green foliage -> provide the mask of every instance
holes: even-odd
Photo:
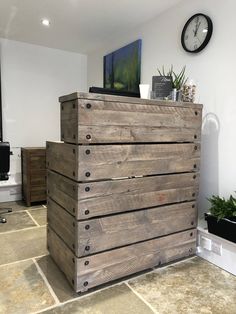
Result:
[[[126,48],[122,49],[118,49],[118,50],[104,57],[104,63],[105,87],[114,89],[122,91],[130,91],[137,92],[139,91],[140,77],[140,69],[141,65],[140,56],[140,45],[134,43],[134,45],[126,50]]]
[[[173,74],[173,65],[171,65],[171,67],[168,72],[165,72],[165,69],[163,65],[162,68],[162,72],[158,69],[157,69],[159,74],[161,75],[159,76],[171,76],[172,78]]]
[[[231,194],[229,198],[229,199],[222,198],[218,196],[213,195],[212,197],[207,200],[211,203],[210,213],[214,216],[219,220],[223,218],[225,218],[236,217],[236,198],[234,198]]]
[[[158,69],[157,69],[160,76],[170,76],[172,80],[172,88],[176,88],[177,90],[181,90],[182,87],[186,82],[188,78],[185,77],[185,74],[186,66],[183,67],[179,74],[175,74],[177,73],[173,70],[173,65],[171,65],[171,67],[166,73],[164,66],[162,66],[162,71]]]
[[[128,57],[122,58],[117,59],[114,63],[114,85],[115,89],[119,90],[138,91],[139,81],[140,83],[139,69],[140,65],[138,55],[138,47],[134,47],[132,54]]]

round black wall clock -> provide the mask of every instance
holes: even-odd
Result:
[[[212,35],[213,29],[213,25],[212,21],[208,16],[201,13],[200,13],[193,15],[186,23],[183,29],[181,37],[181,42],[183,47],[186,51],[191,53],[195,53],[199,52],[205,48],[209,41]]]

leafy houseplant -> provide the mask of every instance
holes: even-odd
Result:
[[[236,243],[236,198],[230,195],[229,199],[222,198],[218,196],[213,196],[207,200],[210,202],[211,206],[209,210],[211,214],[205,214],[205,219],[207,220],[209,232],[217,235],[231,241]]]
[[[212,197],[207,200],[211,203],[210,213],[218,219],[218,221],[221,219],[226,218],[231,219],[229,218],[235,217],[236,219],[236,198],[235,198],[231,195],[230,194],[230,198],[227,200],[218,196],[214,196],[214,194]]]
[[[179,74],[175,74],[177,73],[173,70],[173,65],[171,65],[171,67],[166,73],[164,66],[162,67],[162,71],[159,69],[157,69],[160,76],[167,76],[171,77],[172,85],[173,90],[175,90],[175,92],[180,93],[181,89],[188,79],[185,75],[186,66],[183,67]],[[172,99],[175,100],[177,99]]]

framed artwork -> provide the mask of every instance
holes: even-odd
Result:
[[[140,77],[141,71],[141,40],[137,40],[105,56],[104,57],[104,88],[114,89],[116,90],[132,92],[139,92]]]

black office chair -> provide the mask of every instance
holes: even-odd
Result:
[[[7,142],[0,142],[0,181],[4,181],[9,179],[9,175],[8,175],[10,168],[10,154],[11,156],[10,148],[10,144]],[[9,213],[7,212],[12,212],[12,209],[10,208],[0,208],[0,214]],[[7,222],[6,218],[0,216],[0,223],[5,223]]]

